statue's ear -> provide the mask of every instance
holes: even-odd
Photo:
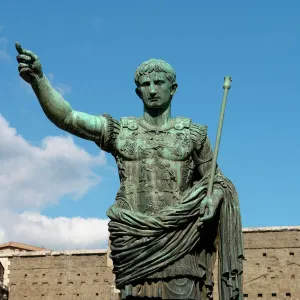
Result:
[[[135,90],[136,93],[139,98],[141,98],[141,93],[139,88],[138,86]]]
[[[171,87],[171,93],[172,97],[176,92],[178,87],[178,84],[175,82],[174,82]]]

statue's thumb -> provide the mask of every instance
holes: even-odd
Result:
[[[21,54],[23,53],[23,50],[21,45],[19,44],[21,43],[16,42],[15,45],[15,47],[18,53]]]

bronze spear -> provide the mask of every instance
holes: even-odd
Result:
[[[230,76],[225,76],[224,79],[223,89],[224,89],[222,104],[217,134],[215,144],[213,159],[212,163],[211,170],[210,178],[208,186],[207,196],[211,196],[212,193],[215,174],[216,169],[217,165],[217,160],[219,149],[222,130],[225,111],[227,99],[227,95],[229,90],[231,86],[231,81],[232,81]]]

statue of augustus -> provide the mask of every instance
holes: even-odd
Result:
[[[210,174],[213,155],[208,136],[206,126],[194,123],[188,117],[171,117],[171,101],[177,90],[176,75],[172,67],[163,60],[151,59],[141,64],[135,72],[136,94],[143,101],[144,111],[142,117],[125,117],[118,120],[107,114],[101,115],[92,115],[74,110],[51,85],[44,74],[39,59],[33,52],[23,49],[17,42],[16,47],[19,54],[17,58],[20,76],[31,85],[46,116],[58,127],[77,136],[94,142],[103,150],[114,155],[119,171],[120,185],[115,202],[108,210],[111,252],[116,278],[116,287],[121,290],[122,299],[182,299],[186,300],[213,299],[213,273],[217,250],[219,261],[219,274],[218,287],[221,300],[243,300],[242,287],[242,271],[243,251],[241,222],[238,198],[233,185],[217,167],[215,174]],[[207,188],[210,176],[214,176],[212,195],[207,196]]]

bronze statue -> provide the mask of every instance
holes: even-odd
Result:
[[[113,261],[117,288],[121,289],[122,299],[212,299],[213,287],[213,273],[217,248],[219,259],[219,293],[222,300],[243,299],[242,284],[242,270],[243,250],[239,204],[237,194],[233,185],[222,173],[218,167],[212,176],[213,182],[212,192],[207,194],[213,158],[213,154],[207,134],[207,127],[193,123],[191,119],[182,117],[171,117],[171,101],[177,90],[176,75],[172,67],[162,60],[151,59],[141,64],[135,72],[136,93],[144,104],[144,113],[142,117],[126,117],[118,121],[109,115],[95,116],[74,110],[51,85],[43,73],[39,59],[33,52],[24,49],[17,43],[19,68],[20,76],[31,85],[47,117],[58,127],[77,136],[95,142],[100,148],[114,156],[119,169],[120,185],[115,202],[107,213],[110,219],[109,228],[111,244],[111,257]]]

